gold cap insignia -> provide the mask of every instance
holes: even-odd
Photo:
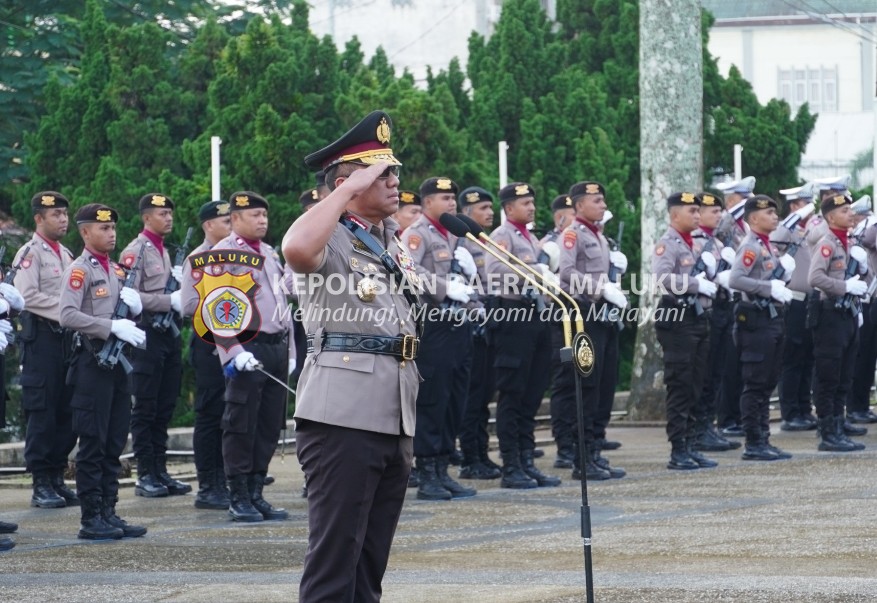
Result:
[[[154,195],[151,200],[151,205],[159,207],[164,207],[166,204],[166,197],[158,195]]]
[[[572,207],[573,206],[573,202],[571,197],[568,196],[565,198],[564,205],[568,207]]]
[[[315,189],[314,188],[311,192],[311,198],[314,200],[319,200],[319,192]]]
[[[756,204],[758,210],[769,208],[769,201],[765,199],[759,199]]]
[[[388,123],[385,117],[382,117],[376,131],[376,136],[377,140],[383,144],[389,144],[391,137],[390,128]]]
[[[221,203],[216,206],[217,215],[225,215],[229,213],[230,211],[230,205],[227,203]]]
[[[400,194],[400,200],[405,203],[411,203],[414,201],[414,197],[413,193],[407,192],[403,192],[401,193]]]
[[[452,181],[447,178],[439,178],[436,182],[436,188],[440,190],[452,190]]]
[[[526,196],[530,194],[530,187],[526,184],[522,184],[515,187],[515,196]]]
[[[691,193],[682,193],[681,196],[680,201],[687,204],[694,203],[695,201],[695,195]]]
[[[845,204],[846,202],[846,198],[842,195],[838,195],[834,197],[834,202],[836,206],[841,206]]]
[[[466,201],[469,203],[475,203],[479,201],[480,199],[480,194],[477,192],[469,192],[466,196]]]
[[[55,200],[54,196],[50,195],[45,195],[41,197],[41,205],[49,207],[50,206],[54,206],[55,204]]]
[[[112,214],[111,210],[97,210],[96,215],[96,220],[100,222],[109,222],[112,218]]]
[[[711,195],[703,195],[702,200],[702,205],[709,206],[713,206],[716,204],[715,201],[715,197]]]
[[[585,190],[585,194],[599,194],[600,192],[600,186],[597,184],[591,183],[586,185]]]
[[[235,198],[235,203],[236,207],[246,207],[250,205],[249,197],[245,195],[241,195],[236,197]]]

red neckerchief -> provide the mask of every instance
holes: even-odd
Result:
[[[740,218],[736,220],[736,223],[742,232],[746,233],[746,228],[745,228],[743,219],[741,218]]]
[[[52,241],[43,237],[38,231],[36,234],[54,251],[59,258],[61,258],[60,248],[60,244],[56,241]]]
[[[706,234],[710,237],[714,237],[714,229],[702,226],[699,228]]]
[[[831,232],[833,232],[842,243],[844,245],[844,249],[848,251],[848,234],[847,230],[838,229],[830,228]]]
[[[244,237],[240,235],[237,236],[255,251],[259,253],[261,248],[260,244],[260,240],[251,240]]]
[[[772,253],[772,248],[771,243],[769,239],[769,235],[758,233],[754,231],[752,232],[763,242],[768,251]]]
[[[424,214],[426,218],[436,229],[447,241],[448,239],[449,231],[442,225],[438,222],[432,219],[431,217]]]
[[[531,237],[529,232],[526,227],[526,224],[523,224],[507,219],[507,222],[515,228],[529,241],[531,241]]]
[[[673,230],[677,232],[682,239],[688,246],[691,249],[693,249],[693,238],[690,232],[688,233],[683,233],[679,231],[674,228]]]
[[[145,229],[140,232],[155,246],[159,253],[159,255],[163,255],[164,248],[163,245],[163,237]]]
[[[86,249],[100,264],[109,275],[109,264],[110,260],[108,255],[100,254],[86,247]]]
[[[579,217],[576,217],[576,220],[580,223],[584,225],[590,230],[591,230],[593,234],[599,237],[600,230],[597,226],[586,221]]]

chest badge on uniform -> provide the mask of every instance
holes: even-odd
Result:
[[[372,302],[375,298],[378,292],[378,284],[372,277],[365,277],[358,282],[357,287],[357,296],[361,301],[368,302]]]
[[[742,262],[745,267],[751,267],[756,259],[756,252],[750,249],[745,250],[742,258]]]
[[[103,287],[100,287],[96,289],[95,294],[96,297],[106,297],[109,293],[107,288]]]
[[[420,280],[416,272],[415,265],[411,257],[404,249],[400,248],[396,258],[398,265],[404,272],[406,277],[414,287],[420,288]]]

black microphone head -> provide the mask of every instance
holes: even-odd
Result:
[[[484,232],[482,227],[476,222],[468,216],[461,214],[457,214],[457,218],[465,224],[469,231],[477,238]]]
[[[443,226],[456,237],[464,238],[469,231],[469,229],[466,224],[457,217],[449,213],[443,213],[439,219],[440,224]]]

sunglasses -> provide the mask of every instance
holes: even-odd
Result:
[[[388,166],[378,177],[378,179],[388,179],[391,175],[398,178],[400,174],[400,166]]]

